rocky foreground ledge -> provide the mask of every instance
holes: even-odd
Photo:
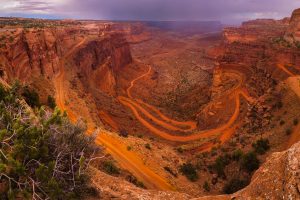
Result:
[[[136,187],[123,180],[121,180],[115,177],[111,177],[99,171],[94,171],[95,175],[93,179],[93,183],[100,191],[103,199],[109,199],[113,198],[118,199],[128,199],[137,200],[141,199],[146,200],[159,200],[163,199],[168,200],[212,200],[210,199],[223,200],[231,199],[240,200],[269,199],[276,200],[286,199],[291,200],[300,199],[300,142],[299,142],[286,151],[273,153],[266,161],[256,172],[253,176],[250,185],[238,192],[231,195],[209,196],[194,198],[185,194],[173,192],[160,191],[144,190]]]

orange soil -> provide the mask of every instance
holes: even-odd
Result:
[[[66,91],[64,87],[64,80],[65,72],[64,68],[65,64],[65,60],[71,56],[76,50],[79,47],[86,42],[86,38],[84,38],[84,39],[74,46],[69,52],[64,55],[60,61],[59,66],[60,64],[60,70],[58,74],[54,79],[54,86],[56,90],[56,95],[55,97],[57,106],[62,110],[67,110],[65,104],[65,93]],[[69,117],[71,121],[76,121],[77,119],[76,115],[70,110],[68,110],[68,117]]]
[[[149,189],[170,190],[175,190],[175,188],[168,183],[165,179],[158,175],[143,163],[141,159],[137,154],[132,151],[128,151],[126,146],[121,143],[118,139],[104,132],[101,132],[100,136],[96,138],[96,143],[105,146],[108,153],[113,156],[113,157],[124,169],[128,169],[138,180],[142,181],[145,186]]]
[[[109,114],[108,115],[105,111],[101,111],[99,112],[100,118],[101,119],[111,127],[114,128],[112,129],[116,131],[118,130],[118,126],[116,122],[111,118]]]
[[[186,131],[185,129],[179,128],[174,127],[173,125],[185,125],[191,128],[188,130],[193,130],[197,127],[195,122],[179,122],[175,120],[169,118],[163,114],[156,108],[140,100],[134,101],[130,91],[133,87],[135,82],[141,79],[150,74],[151,70],[150,65],[147,72],[136,78],[131,82],[130,86],[127,90],[127,94],[129,98],[119,96],[118,98],[121,103],[126,106],[130,108],[137,119],[147,128],[152,132],[157,135],[167,140],[177,142],[187,142],[201,139],[206,138],[217,135],[222,135],[220,138],[223,142],[229,139],[233,132],[231,127],[239,116],[240,108],[240,95],[244,96],[248,100],[253,100],[247,93],[244,89],[240,89],[244,79],[243,75],[239,82],[228,94],[228,96],[233,98],[235,102],[235,109],[233,114],[227,123],[217,128],[209,130],[197,132],[187,136],[176,136],[161,130],[154,126],[141,116],[139,111],[153,122],[162,127],[169,130],[177,130]],[[158,114],[164,121],[161,120],[154,116],[139,104],[142,104],[149,108]],[[231,70],[230,72],[237,74]]]
[[[157,114],[164,120],[169,123],[172,124],[180,126],[190,127],[190,128],[185,130],[183,129],[179,129],[182,131],[189,131],[193,130],[197,128],[197,126],[196,122],[190,121],[183,122],[174,120],[167,117],[159,110],[153,106],[148,104],[143,101],[139,99],[135,100],[139,103],[144,105],[153,111]]]
[[[286,82],[299,98],[300,98],[300,84],[299,79],[296,74],[293,73],[287,69],[284,65],[285,64],[278,64],[277,66],[285,72],[290,76],[287,80]],[[300,141],[300,124],[298,124],[294,129],[287,143],[287,148],[291,147],[294,144]],[[298,69],[299,69],[299,67],[295,67]]]
[[[282,64],[277,64],[277,67],[288,74],[290,76],[297,76],[295,74],[291,72]]]
[[[96,139],[96,144],[102,145],[106,147],[106,151],[123,167],[130,171],[138,180],[142,181],[145,186],[150,189],[167,190],[175,190],[175,188],[169,184],[166,180],[158,175],[143,163],[142,159],[136,154],[127,150],[127,147],[124,146],[120,140],[104,131],[101,131],[100,135]],[[75,46],[64,56],[60,62],[60,71],[58,75],[54,79],[54,85],[56,89],[56,101],[57,105],[61,110],[65,110],[68,114],[68,116],[72,122],[76,122],[78,116],[70,109],[65,104],[65,92],[68,91],[64,87],[64,70],[65,60],[80,46],[87,40],[83,39],[82,41]],[[93,127],[92,128],[88,122],[88,128],[87,133],[90,134],[95,131]]]

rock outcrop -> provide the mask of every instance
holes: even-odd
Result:
[[[273,153],[254,175],[251,180],[251,184],[244,189],[231,196],[237,199],[296,199],[300,199],[300,143],[297,143],[287,150],[283,152]]]
[[[293,11],[290,21],[290,24],[288,29],[285,35],[285,39],[291,43],[300,42],[300,9],[297,9]]]
[[[246,43],[257,42],[255,41],[265,40],[266,38],[270,38],[275,37],[279,35],[283,35],[285,32],[288,25],[287,20],[285,19],[281,20],[263,19],[256,19],[258,20],[254,20],[248,21],[243,23],[241,27],[229,27],[224,29],[223,34],[224,38],[227,43],[231,43],[235,42]]]
[[[6,31],[6,45],[0,49],[0,67],[5,73],[5,79],[9,82],[17,79],[24,83],[30,84],[34,78],[42,78],[50,80],[59,72],[61,59],[78,43],[82,40],[80,33],[80,29],[77,27],[64,27],[60,28],[43,28],[39,29],[35,28],[29,29],[20,28],[12,29],[12,31]]]
[[[207,196],[196,198],[192,198],[191,196],[174,192],[160,192],[148,190],[144,190],[131,185],[123,180],[118,180],[118,178],[114,178],[99,172],[94,172],[96,173],[93,179],[94,185],[102,192],[103,196],[108,198],[113,197],[119,199],[149,199],[153,200],[168,199],[177,199],[209,200],[213,199],[218,200],[232,200],[230,199],[241,200],[268,199],[277,200],[288,199],[293,200],[300,199],[300,143],[297,143],[289,149],[283,152],[273,153],[261,167],[256,172],[252,178],[250,185],[238,192],[231,195]]]
[[[130,51],[129,45],[127,41],[123,35],[119,34],[113,34],[100,40],[93,40],[89,42],[74,55],[75,64],[76,64],[78,72],[80,75],[84,85],[88,84],[89,87],[93,87],[99,89],[104,92],[111,95],[115,94],[115,90],[117,73],[125,66],[132,62],[132,57]]]

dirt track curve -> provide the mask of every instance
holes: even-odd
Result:
[[[222,143],[228,140],[233,133],[236,126],[234,125],[240,113],[240,99],[242,95],[248,102],[253,100],[241,86],[242,81],[225,96],[230,97],[236,102],[234,112],[227,123],[214,129],[196,132],[197,124],[192,121],[183,122],[172,119],[163,114],[160,110],[153,106],[146,103],[139,99],[134,99],[131,94],[131,90],[136,82],[151,74],[151,69],[150,65],[148,71],[135,79],[131,82],[130,86],[127,90],[127,97],[118,96],[118,98],[123,105],[131,109],[136,118],[148,129],[155,134],[167,140],[181,142],[187,142],[217,135]],[[107,131],[101,131],[100,136],[96,139],[96,143],[105,146],[108,153],[110,153],[118,162],[121,166],[129,170],[135,176],[144,183],[146,187],[150,189],[169,190],[175,190],[165,179],[158,175],[143,163],[142,159],[134,152],[127,151],[127,147],[117,138]],[[56,101],[59,108],[67,111],[68,115],[72,121],[76,121],[78,118],[76,114],[64,104],[66,99],[65,94],[66,90],[64,86],[65,75],[64,68],[66,60],[82,45],[87,41],[84,39],[73,47],[60,61],[60,71],[54,79],[54,85],[56,89]],[[167,130],[187,132],[194,131],[191,135],[185,136],[181,136],[173,135],[167,132],[163,131],[149,123],[147,120],[148,119]],[[299,140],[299,128],[296,128],[292,135],[290,143],[295,140]],[[202,148],[198,151],[205,151],[210,150],[213,146],[213,144],[208,142],[204,144]],[[284,67],[283,65],[277,66],[291,76],[295,75]],[[89,127],[88,133],[94,132],[93,128]],[[152,112],[156,113],[159,117],[154,116],[150,113]]]
[[[129,170],[138,180],[142,181],[145,186],[150,189],[167,190],[175,190],[175,188],[170,184],[162,177],[157,174],[150,168],[144,164],[142,160],[138,155],[133,152],[127,150],[127,146],[123,145],[121,141],[110,133],[106,131],[102,130],[99,135],[96,139],[96,143],[105,147],[107,152],[125,169]],[[58,107],[68,113],[68,116],[72,122],[76,122],[79,117],[67,106],[65,105],[66,99],[65,94],[67,91],[64,85],[65,76],[65,72],[64,70],[66,59],[70,57],[78,48],[86,42],[86,39],[84,39],[76,45],[61,59],[60,64],[60,71],[54,79],[54,84],[56,91],[56,102]],[[95,131],[94,127],[88,127],[88,135]]]
[[[118,97],[119,101],[125,106],[131,109],[131,110],[140,123],[142,124],[152,132],[158,136],[170,141],[179,142],[188,142],[201,139],[206,138],[213,136],[218,136],[222,143],[223,142],[227,141],[232,133],[233,126],[240,113],[240,97],[243,96],[246,100],[251,101],[253,100],[242,87],[241,87],[245,79],[241,76],[238,84],[234,88],[227,92],[227,97],[231,97],[235,103],[235,107],[234,112],[230,118],[227,123],[217,128],[209,130],[201,131],[196,131],[197,126],[195,122],[191,121],[183,122],[177,121],[170,118],[165,115],[159,110],[153,106],[148,104],[143,101],[139,99],[134,99],[131,93],[131,90],[134,86],[135,82],[142,79],[151,73],[151,66],[147,66],[149,67],[146,73],[143,74],[131,81],[130,85],[127,90],[127,94],[128,98],[123,96]],[[162,130],[151,124],[154,123],[159,126],[167,130],[173,131],[191,132],[191,135],[183,136],[174,135]],[[155,116],[148,112],[146,108],[147,108],[158,114],[159,118]],[[210,150],[212,146],[211,144],[205,144],[206,150]],[[240,75],[233,70],[229,70],[230,73],[234,73]],[[151,120],[151,123],[148,121],[145,117]],[[195,131],[193,133],[190,131]]]

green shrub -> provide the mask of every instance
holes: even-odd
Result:
[[[147,143],[146,145],[145,143],[145,148],[149,149],[150,151],[151,149],[151,147],[149,143]]]
[[[25,99],[25,100],[27,103],[28,104],[32,107],[38,107],[40,106],[40,102],[38,93],[33,89],[31,90],[27,87],[25,87],[23,92],[22,95]]]
[[[165,170],[171,174],[172,176],[177,177],[177,174],[174,172],[173,171],[170,167],[164,167],[164,171]]]
[[[14,41],[14,39],[11,35],[9,38],[9,42],[13,43],[12,42]]]
[[[226,194],[231,194],[236,192],[240,190],[248,185],[248,181],[236,178],[231,179],[229,182],[227,182],[223,188],[223,192]]]
[[[171,174],[172,176],[177,177],[177,174],[174,172],[173,171],[170,167],[166,166],[165,168],[164,166],[164,170]]]
[[[276,107],[279,109],[280,109],[284,106],[283,105],[282,101],[278,101],[275,106]]]
[[[285,121],[284,120],[280,120],[280,124],[281,126],[285,124]]]
[[[71,199],[81,199],[86,195],[86,191],[92,191],[88,183],[87,167],[93,152],[97,152],[92,138],[85,135],[85,127],[82,122],[74,125],[58,110],[53,113],[41,109],[36,113],[27,113],[27,105],[21,104],[19,100],[21,99],[18,84],[14,84],[11,90],[6,90],[0,87],[0,117],[0,142],[5,141],[5,145],[1,145],[0,160],[0,169],[1,173],[0,177],[1,189],[0,199],[31,199],[32,195],[41,199]],[[34,123],[30,120],[34,117]],[[34,186],[35,191],[31,190]]]
[[[56,105],[55,99],[51,96],[49,95],[47,99],[47,103],[50,108],[55,109]]]
[[[289,128],[287,128],[286,131],[286,135],[290,135],[292,132],[293,131]]]
[[[238,149],[233,152],[231,158],[232,156],[232,160],[237,161],[238,161],[242,158],[243,154],[243,151],[239,149]]]
[[[294,119],[293,122],[293,123],[295,126],[298,125],[299,122],[298,119]]]
[[[267,139],[260,139],[258,140],[253,144],[252,145],[255,150],[255,152],[262,155],[263,154],[270,149],[269,140]]]
[[[246,154],[242,157],[241,161],[240,165],[241,163],[241,168],[248,172],[249,173],[250,173],[259,168],[259,165],[260,163],[255,153],[254,152],[250,152]]]
[[[198,175],[195,167],[190,163],[184,163],[184,164],[180,166],[180,172],[187,177],[190,181],[194,182],[194,181],[198,180]]]
[[[210,187],[208,182],[206,180],[203,186],[203,189],[208,192],[210,191]]]
[[[120,170],[119,169],[113,162],[109,160],[110,161],[104,161],[103,166],[103,170],[107,173],[111,175],[116,175],[120,174]]]
[[[176,147],[177,152],[181,153],[185,152],[184,151],[182,147],[178,147],[177,149]]]
[[[214,164],[212,165],[212,169],[216,172],[219,177],[225,177],[225,173],[224,170],[226,166],[230,163],[230,157],[227,153],[225,156],[220,156],[216,159]]]

